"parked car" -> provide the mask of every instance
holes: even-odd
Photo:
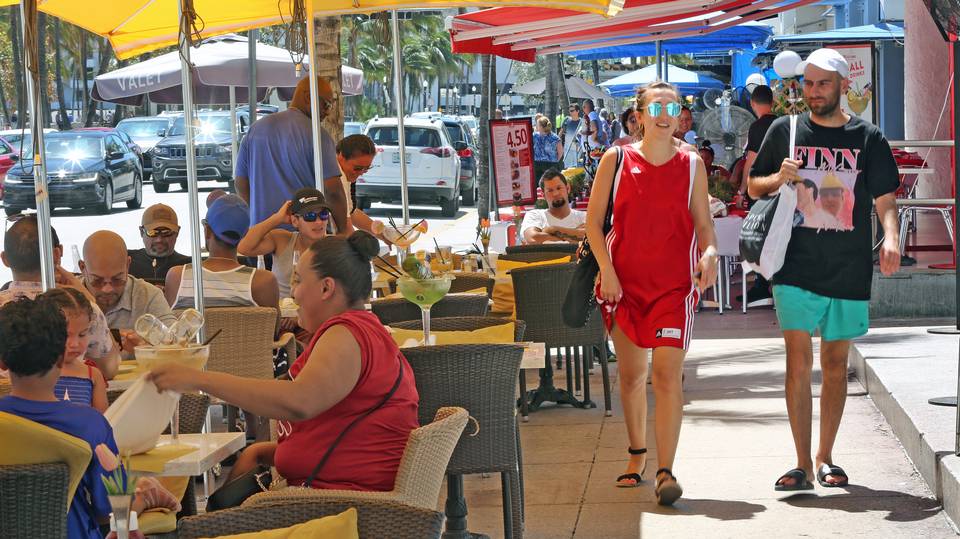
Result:
[[[116,134],[137,156],[140,162],[141,178],[143,175],[142,171],[143,165],[143,155],[144,153],[140,146],[126,133],[111,127],[87,127],[83,128],[77,128],[72,131],[98,131]]]
[[[452,116],[442,116],[441,120],[446,128],[451,140],[455,144],[462,143],[466,146],[458,151],[461,166],[460,171],[460,193],[462,197],[462,203],[467,206],[471,206],[475,204],[477,196],[476,178],[477,174],[477,156],[478,149],[476,141],[468,125],[458,117]]]
[[[97,130],[75,130],[49,134],[44,140],[48,187],[51,209],[58,207],[80,208],[95,207],[99,213],[106,214],[110,213],[115,202],[126,201],[128,208],[139,208],[142,203],[142,174],[138,157],[116,132]],[[35,202],[32,153],[28,153],[25,148],[22,159],[8,171],[4,181],[4,206],[8,215],[19,212],[26,208],[36,208]]]
[[[345,137],[356,134],[363,134],[365,129],[366,124],[363,122],[345,122],[344,127],[343,136]]]
[[[20,147],[21,140],[24,140],[23,145],[25,149],[29,145],[31,136],[29,127],[24,129],[18,129],[0,130],[0,138],[2,138],[12,146],[16,148]],[[50,128],[46,128],[42,131],[46,134],[57,133],[58,130]]]
[[[233,188],[231,117],[229,111],[204,111],[196,115],[201,126],[194,137],[197,174],[198,181],[225,181],[229,183],[231,192]],[[152,157],[154,191],[158,193],[167,193],[171,184],[178,183],[182,189],[187,190],[187,174],[184,129],[184,119],[182,116],[175,119],[165,138],[155,145]],[[238,132],[246,125],[248,117],[246,112],[237,112]]]
[[[165,137],[175,117],[167,116],[152,116],[150,117],[141,117],[127,118],[119,122],[116,127],[117,130],[129,136],[139,147],[142,152],[141,158],[143,171],[144,181],[148,181],[152,173],[153,150],[157,143]]]
[[[18,153],[16,149],[4,139],[0,138],[0,201],[3,197],[3,183],[2,181],[8,170],[14,166],[19,159]]]
[[[272,105],[261,103],[257,105],[257,112],[258,118],[261,117],[278,112],[279,111],[279,107]],[[247,114],[249,110],[249,105],[242,105],[237,107],[237,112]]]
[[[442,121],[410,118],[404,120],[409,199],[411,203],[430,204],[439,204],[445,217],[454,217],[459,208],[460,198],[460,158],[456,153],[466,147],[463,143],[453,143]],[[397,118],[375,118],[368,123],[367,134],[377,146],[377,154],[372,164],[373,168],[358,179],[357,186],[358,205],[362,208],[368,208],[373,200],[397,203],[401,202],[401,194]]]
[[[479,124],[478,120],[475,116],[471,115],[460,115],[459,118],[466,123],[469,127],[473,135],[474,139],[479,139]]]

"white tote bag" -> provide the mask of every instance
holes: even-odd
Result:
[[[777,192],[757,200],[744,221],[740,234],[740,253],[745,265],[769,280],[782,267],[794,224],[794,216],[797,204],[797,197],[795,188],[790,182],[781,186]],[[792,159],[795,154],[795,146],[797,115],[790,115],[789,155]]]
[[[180,397],[179,393],[169,391],[159,392],[155,384],[142,376],[133,383],[108,409],[104,415],[113,429],[116,443],[121,455],[139,454],[155,448],[162,433],[169,424]]]

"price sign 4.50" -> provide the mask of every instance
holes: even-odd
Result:
[[[536,190],[533,161],[532,134],[532,125],[529,118],[506,120],[490,120],[490,144],[492,159],[492,173],[497,193],[497,204],[501,207],[505,206],[533,204],[536,199]]]

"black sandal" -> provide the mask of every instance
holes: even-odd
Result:
[[[849,479],[846,473],[841,467],[832,464],[822,463],[817,472],[817,482],[823,487],[830,488],[843,487],[848,485]],[[839,483],[830,483],[825,480],[828,475],[843,478]]]
[[[669,468],[659,468],[656,473],[657,480],[655,490],[658,505],[671,506],[682,496],[683,490],[677,479]],[[673,480],[670,484],[663,484]],[[661,474],[665,475],[661,480]]]
[[[633,473],[623,474],[617,477],[616,482],[616,486],[620,488],[637,488],[643,480],[642,476],[644,469],[641,469],[640,473]],[[628,447],[628,451],[630,455],[641,455],[647,453],[647,448],[635,449]],[[632,480],[633,484],[627,483],[621,483],[627,480]],[[646,460],[644,463],[644,468],[646,467]]]
[[[811,490],[814,488],[811,482],[807,480],[807,475],[805,471],[799,468],[794,468],[785,473],[775,482],[775,491],[790,491]],[[790,485],[783,484],[780,482],[784,479],[793,479],[794,483]]]

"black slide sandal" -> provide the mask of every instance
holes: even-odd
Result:
[[[823,463],[817,471],[817,481],[822,487],[831,488],[843,487],[848,485],[849,479],[846,473],[841,467],[831,464]],[[827,475],[843,478],[841,482],[832,484],[826,481]]]
[[[660,468],[656,473],[657,481],[655,489],[655,493],[658,505],[671,506],[682,496],[683,490],[677,479],[669,468]],[[665,476],[660,480],[661,474]],[[665,485],[668,481],[672,481]]]
[[[799,468],[794,468],[782,475],[775,484],[775,491],[794,491],[811,490],[814,488],[811,482],[807,480],[807,475],[805,471]],[[786,478],[794,479],[794,484],[790,485],[781,484],[780,481]]]
[[[642,475],[644,470],[641,469],[640,473],[633,473],[623,474],[617,477],[616,482],[616,486],[619,488],[637,488],[643,480]],[[635,449],[627,447],[630,455],[641,455],[647,453],[647,448]],[[628,480],[635,481],[632,483],[623,483],[621,482]],[[646,466],[646,461],[644,464],[644,469]]]

